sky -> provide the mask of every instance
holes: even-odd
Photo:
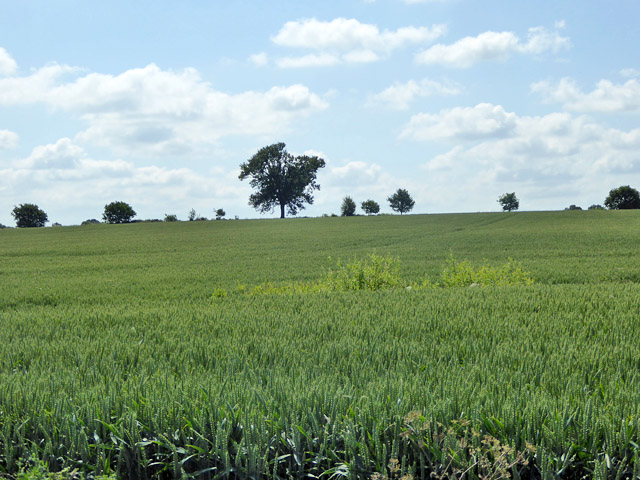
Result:
[[[191,209],[210,219],[219,207],[231,218],[278,218],[279,212],[261,214],[247,204],[252,187],[238,179],[239,166],[264,146],[283,141],[291,154],[320,155],[327,163],[319,173],[315,201],[298,216],[340,213],[341,200],[349,194],[355,201],[376,200],[384,213],[392,213],[386,199],[399,188],[407,189],[415,201],[414,213],[499,211],[498,196],[515,191],[522,210],[561,210],[573,204],[586,208],[603,202],[610,189],[626,184],[640,189],[640,3],[636,0],[583,0],[579,2],[536,0],[325,0],[321,2],[238,0],[151,0],[92,2],[73,0],[0,0],[0,224],[16,225],[10,213],[17,204],[35,203],[48,214],[49,221],[70,225],[101,216],[105,205],[115,200],[130,203],[140,219],[163,218],[167,213],[186,219]]]

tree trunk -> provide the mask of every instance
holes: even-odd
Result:
[[[283,219],[285,218],[285,204],[281,202],[280,207],[281,214],[280,218]]]

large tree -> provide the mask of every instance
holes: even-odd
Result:
[[[610,191],[609,194],[604,203],[607,208],[612,209],[640,209],[640,194],[637,190],[627,185],[628,186],[621,186]]]
[[[500,196],[497,201],[502,205],[503,211],[512,212],[510,211],[518,210],[519,206],[519,200],[516,196],[515,192],[510,193],[506,193]]]
[[[285,208],[290,215],[296,215],[299,210],[304,208],[304,203],[313,204],[312,191],[321,189],[316,180],[318,169],[325,167],[325,161],[317,156],[294,156],[285,151],[285,143],[278,143],[261,148],[251,159],[240,165],[241,171],[239,178],[243,180],[251,176],[250,185],[257,191],[249,197],[249,204],[261,212],[272,212],[278,205],[280,209],[280,218],[285,218]]]
[[[21,228],[32,227],[44,227],[48,219],[48,215],[35,204],[25,203],[13,208],[12,215],[16,222],[17,227]]]
[[[131,219],[136,216],[136,213],[130,205],[125,202],[119,201],[115,201],[105,206],[103,216],[103,220],[111,224],[119,224],[131,222]]]
[[[408,191],[405,189],[398,189],[394,194],[387,198],[390,204],[390,207],[395,211],[400,213],[401,215],[410,211],[413,209],[415,203]]]

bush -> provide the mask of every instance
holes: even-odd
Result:
[[[568,210],[577,210],[581,211],[582,209],[581,207],[573,204],[568,207],[564,209],[567,211]]]
[[[81,225],[99,224],[101,222],[96,219],[89,219],[82,222]]]
[[[173,214],[165,214],[164,221],[167,222],[177,222],[178,220],[177,215]]]
[[[376,290],[394,288],[398,287],[402,285],[401,279],[399,273],[399,263],[397,259],[390,257],[383,257],[373,253],[363,260],[355,260],[345,266],[338,262],[338,269],[334,271],[329,271],[325,279],[326,285],[329,290],[347,291],[348,290]]]
[[[442,272],[440,284],[435,284],[445,287],[505,285],[529,285],[533,284],[533,279],[529,273],[524,271],[518,263],[511,259],[501,267],[495,267],[483,266],[475,269],[467,260],[457,261],[451,256],[447,261]]]
[[[133,217],[135,217],[136,213],[130,205],[125,202],[119,201],[115,201],[105,206],[103,216],[104,221],[111,224],[115,224],[130,223]]]
[[[593,204],[587,208],[589,209],[587,210],[602,210],[606,209],[601,205],[597,204]]]
[[[36,205],[27,203],[14,207],[12,214],[16,222],[17,227],[21,228],[44,227],[48,219],[47,214]]]

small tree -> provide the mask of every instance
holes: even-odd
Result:
[[[366,215],[370,215],[379,213],[380,209],[380,207],[378,203],[373,200],[369,199],[361,203],[361,207],[363,211],[364,211]]]
[[[215,211],[216,220],[220,220],[222,219],[226,216],[226,212],[221,208],[220,208],[216,210]]]
[[[574,204],[573,204],[568,207],[564,209],[567,210],[582,210],[582,208],[581,207]]]
[[[516,196],[514,191],[511,193],[506,193],[500,196],[497,201],[502,205],[502,210],[510,212],[516,210],[518,210],[519,206],[519,200]]]
[[[343,200],[341,207],[341,216],[354,216],[355,214],[356,208],[356,204],[354,200],[349,196],[345,196]]]
[[[401,215],[410,211],[413,209],[415,203],[414,201],[406,189],[398,189],[394,194],[387,198],[390,204],[390,207],[395,211],[400,213]]]
[[[87,219],[81,223],[82,226],[87,225],[96,224],[100,224],[100,221],[96,219]]]
[[[627,185],[628,186],[621,186],[610,191],[608,196],[605,200],[604,203],[606,207],[613,210],[624,209],[640,209],[640,194],[637,190]]]
[[[13,208],[12,215],[16,222],[17,227],[21,228],[44,227],[48,219],[48,215],[35,204],[25,203],[27,204],[21,204]]]
[[[119,201],[115,201],[106,205],[103,214],[103,220],[108,223],[115,224],[130,223],[133,217],[135,217],[136,213],[130,205],[125,202]]]
[[[592,205],[588,207],[588,210],[604,210],[604,207],[602,205],[596,204],[592,204]]]
[[[165,214],[164,221],[167,222],[177,222],[178,220],[177,215],[173,214]]]

